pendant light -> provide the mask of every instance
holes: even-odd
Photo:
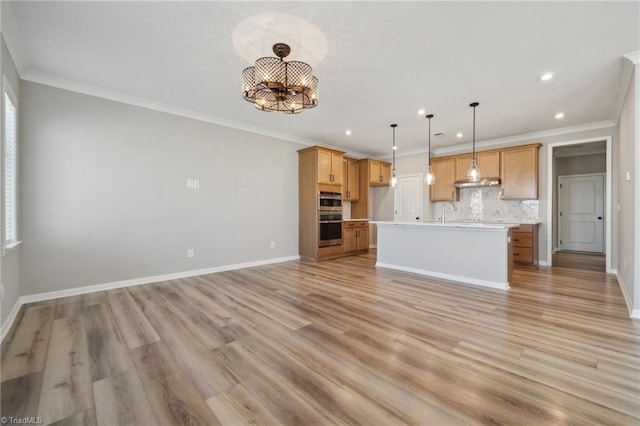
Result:
[[[428,185],[433,185],[436,179],[434,173],[432,172],[431,161],[430,163],[431,155],[430,157],[431,151],[430,147],[431,131],[431,120],[434,116],[433,114],[429,114],[425,116],[429,120],[428,131],[428,164],[427,173],[425,177],[425,183]]]
[[[479,169],[477,165],[477,161],[475,153],[475,109],[479,104],[478,102],[474,102],[469,105],[473,108],[473,125],[472,148],[472,164],[467,174],[467,177],[470,182],[477,182],[480,180],[481,174]]]
[[[396,170],[395,163],[395,153],[397,149],[396,145],[395,144],[395,130],[397,126],[397,124],[391,124],[390,126],[392,129],[393,134],[392,147],[392,177],[391,184],[393,188],[396,188],[397,184]]]

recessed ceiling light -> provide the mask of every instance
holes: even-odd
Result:
[[[426,110],[425,112],[425,109],[419,109],[417,112],[418,115],[422,115],[425,114]]]
[[[463,133],[460,132],[456,134],[457,139],[458,138],[462,138],[464,136]]]
[[[392,150],[393,148],[393,150],[397,150],[398,147],[397,146],[393,146]]]
[[[553,78],[554,74],[551,72],[546,72],[539,77],[541,81],[547,81]]]
[[[556,114],[555,113],[555,117],[556,119],[560,119],[564,118],[565,114],[561,112],[560,112]]]
[[[345,135],[351,135],[352,133],[352,131],[348,129],[346,130],[345,131]]]

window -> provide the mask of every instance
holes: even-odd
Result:
[[[4,215],[4,249],[9,249],[14,247],[19,244],[17,232],[17,115],[16,98],[5,79],[3,79],[4,93],[4,114],[3,119],[4,153]]]

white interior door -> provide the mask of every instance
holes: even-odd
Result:
[[[562,176],[558,178],[559,232],[559,250],[569,250],[600,253],[604,253],[604,175],[600,174],[573,176]]]
[[[417,222],[422,221],[423,203],[423,179],[421,174],[417,175],[411,175],[399,177],[397,185],[394,195],[394,221],[399,222]]]

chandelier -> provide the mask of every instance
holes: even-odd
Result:
[[[273,47],[273,51],[277,57],[264,57],[256,60],[255,66],[244,69],[242,73],[242,97],[247,101],[253,103],[257,109],[268,112],[276,111],[288,114],[296,114],[308,109],[316,107],[318,103],[318,80],[313,74],[311,66],[303,62],[297,61],[285,62],[284,58],[290,54],[290,47],[283,43],[276,43]]]

